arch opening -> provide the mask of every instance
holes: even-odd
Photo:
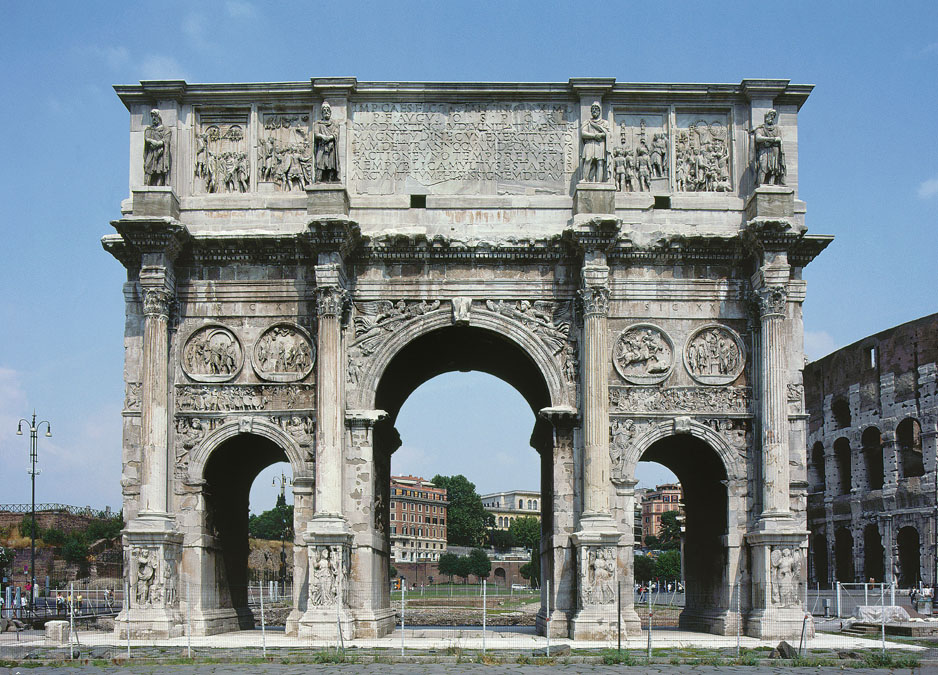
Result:
[[[811,452],[812,462],[813,476],[815,487],[815,491],[823,492],[826,488],[826,473],[824,448],[822,442],[816,442],[812,448]]]
[[[878,526],[874,524],[870,524],[865,527],[864,532],[864,574],[865,580],[872,580],[875,582],[882,582],[885,578],[884,553],[885,553],[880,532]]]
[[[647,448],[639,458],[639,462],[656,462],[671,471],[677,478],[683,490],[684,528],[681,549],[683,560],[695,562],[689,565],[681,564],[685,587],[685,608],[680,617],[681,627],[707,629],[705,623],[700,623],[702,618],[727,608],[727,597],[729,557],[725,542],[728,531],[728,473],[718,453],[705,441],[690,435],[675,435],[660,439]]]
[[[839,494],[845,495],[850,493],[852,486],[851,450],[848,438],[842,437],[834,441],[834,454],[837,467]]]
[[[918,421],[912,418],[905,418],[896,428],[896,440],[899,448],[901,465],[900,474],[902,478],[919,477],[925,475],[921,437],[921,427]]]
[[[861,440],[862,444],[867,483],[870,490],[882,490],[884,483],[884,465],[880,430],[874,426],[864,430]]]
[[[897,539],[899,570],[899,584],[904,587],[912,587],[917,585],[921,578],[920,569],[920,538],[917,529],[912,526],[905,526],[898,531]]]
[[[827,548],[828,543],[826,536],[822,533],[818,533],[813,536],[812,541],[812,545],[814,580],[818,583],[827,587],[829,583],[829,574]]]
[[[854,555],[854,544],[853,537],[848,529],[841,527],[835,532],[835,566],[836,580],[845,583],[853,583],[855,580]]]
[[[254,618],[249,606],[249,518],[250,494],[253,483],[262,470],[275,463],[289,461],[284,449],[269,439],[250,433],[240,433],[226,440],[213,450],[205,465],[203,494],[205,499],[207,533],[214,534],[217,548],[215,558],[216,591],[218,595],[217,607],[231,609],[236,613],[239,627],[243,629],[254,628]]]

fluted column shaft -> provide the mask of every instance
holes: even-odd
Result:
[[[167,513],[168,477],[168,334],[169,312],[172,295],[162,285],[155,287],[144,286],[144,332],[142,357],[141,418],[144,464],[144,472],[141,491],[143,513]]]
[[[764,518],[784,517],[790,514],[789,483],[789,459],[786,360],[784,334],[787,311],[787,292],[784,286],[771,286],[759,290],[760,331],[761,335],[761,420],[762,434],[763,498],[762,502]]]
[[[609,298],[608,278],[609,268],[604,265],[586,266],[583,271],[583,287],[580,292],[583,302],[583,390],[582,394],[584,447],[584,515],[610,514],[609,483],[611,468],[609,453],[608,391],[606,361],[608,351],[607,342],[607,322]]]
[[[348,296],[347,290],[338,286],[324,286],[317,290],[318,329],[317,334],[317,407],[315,509],[316,514],[342,515],[342,451],[344,435],[344,424],[343,395],[344,373],[341,341],[342,315]]]

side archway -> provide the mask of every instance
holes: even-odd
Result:
[[[281,428],[264,419],[249,418],[249,422],[242,420],[227,422],[217,428],[192,450],[188,469],[188,478],[190,483],[197,483],[204,479],[206,465],[213,452],[227,441],[241,434],[251,434],[268,440],[282,449],[291,467],[294,477],[312,475],[306,466],[305,454],[293,438]]]

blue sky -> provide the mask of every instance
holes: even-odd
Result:
[[[703,3],[689,2],[392,2],[177,2],[7,2],[0,26],[4,104],[0,109],[0,220],[3,230],[0,271],[0,503],[28,502],[27,441],[14,435],[17,419],[34,410],[53,422],[53,439],[40,438],[39,501],[119,506],[123,270],[98,244],[128,193],[128,114],[110,86],[145,79],[182,77],[192,82],[305,80],[312,76],[352,75],[362,80],[566,81],[571,76],[612,76],[621,81],[737,81],[747,77],[777,77],[817,86],[799,115],[800,197],[807,202],[809,231],[836,235],[836,242],[804,272],[810,287],[805,309],[808,354],[817,357],[866,335],[934,311],[934,261],[938,243],[938,2],[880,2]],[[459,374],[430,381],[407,402],[398,423],[406,444],[395,457],[394,472],[465,472],[484,491],[538,486],[536,456],[528,446],[530,415],[518,393],[482,374]],[[272,500],[272,490],[256,490],[258,502]],[[471,415],[457,410],[471,400]]]

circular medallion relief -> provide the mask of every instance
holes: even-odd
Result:
[[[201,328],[192,333],[186,343],[183,351],[182,368],[188,377],[199,382],[224,382],[233,379],[240,371],[243,365],[243,351],[237,337],[228,329],[219,325],[209,325]]]
[[[673,343],[667,334],[657,326],[647,323],[633,324],[620,333],[613,348],[613,363],[618,373],[627,381],[634,384],[652,384],[664,381],[671,374],[674,358]]]
[[[726,385],[737,379],[744,369],[746,358],[745,346],[738,334],[724,325],[710,324],[699,328],[689,336],[684,349],[684,362],[687,370],[693,379],[703,384],[716,385]]]
[[[303,328],[289,323],[278,323],[268,328],[255,343],[252,356],[252,366],[260,378],[275,382],[293,382],[301,380],[309,375],[315,362],[315,350],[309,336]]]

